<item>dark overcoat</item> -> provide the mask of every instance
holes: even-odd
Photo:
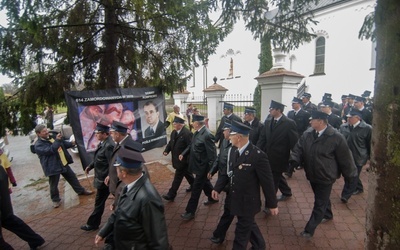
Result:
[[[294,110],[289,111],[287,115],[288,118],[294,120],[296,124],[297,131],[299,136],[301,136],[305,130],[309,127],[310,123],[309,125],[310,120],[309,119],[311,115],[310,113],[302,109],[300,109],[296,115]]]
[[[115,249],[154,249],[165,250],[169,248],[167,228],[165,220],[163,203],[157,191],[151,183],[145,173],[133,186],[129,191],[121,195],[118,204],[117,208],[99,232],[98,235],[104,238],[112,232],[114,237]]]
[[[252,130],[250,130],[249,139],[252,144],[257,145],[257,143],[261,134],[262,130],[264,126],[256,116],[251,124],[247,121],[244,122],[244,123],[252,128]]]
[[[178,169],[183,169],[187,168],[189,163],[188,158],[189,160],[189,154],[185,155],[182,160],[181,162],[179,159],[179,155],[190,145],[193,135],[186,127],[182,127],[181,132],[180,130],[179,135],[175,129],[171,133],[170,140],[167,145],[164,151],[167,154],[171,152],[173,168]]]
[[[302,165],[303,166],[308,180],[313,183],[326,184],[332,184],[342,175],[346,178],[350,179],[357,176],[357,169],[347,143],[345,137],[332,127],[329,124],[328,126],[321,136],[314,139],[315,130],[311,128],[305,131],[291,152],[290,160]]]
[[[103,142],[99,144],[94,154],[94,157],[92,162],[88,166],[90,170],[94,168],[95,169],[94,178],[94,187],[98,188],[98,189],[102,188],[106,188],[106,187],[104,183],[105,178],[108,176],[109,172],[109,164],[111,160],[113,151],[115,144],[110,135]]]
[[[260,185],[266,201],[265,207],[270,208],[277,208],[277,201],[272,174],[267,155],[251,143],[250,142],[238,159],[235,155],[238,150],[231,150],[230,159],[230,168],[233,172],[231,179],[226,172],[221,173],[213,189],[219,193],[224,189],[226,184],[231,183],[230,189],[231,201],[231,205],[230,210],[232,215],[241,216],[253,216],[261,210]]]
[[[348,123],[342,124],[340,128],[340,132],[344,135],[347,141],[349,147],[354,159],[356,166],[364,166],[370,158],[371,150],[371,145],[372,127],[364,121],[362,121],[351,131]]]
[[[182,154],[184,156],[190,152],[189,161],[189,171],[194,174],[199,175],[205,175],[211,168],[213,163],[216,158],[216,153],[215,140],[214,136],[209,130],[204,125],[200,130],[195,132],[193,136],[191,144],[186,148]]]
[[[294,146],[298,139],[298,134],[296,124],[293,120],[288,118],[283,114],[273,129],[271,128],[273,121],[273,117],[269,117],[265,122],[261,135],[256,146],[263,150],[268,156],[269,161],[271,168],[273,172],[286,172],[289,165],[288,159],[289,161],[290,151]]]

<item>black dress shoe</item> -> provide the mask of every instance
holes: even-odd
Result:
[[[183,214],[181,214],[181,218],[184,220],[188,220],[186,221],[194,219],[195,216],[194,213],[187,212]]]
[[[348,198],[345,197],[341,197],[342,204],[343,203],[348,203]]]
[[[322,223],[328,222],[329,221],[333,219],[334,218],[323,218],[321,222]]]
[[[96,230],[100,227],[97,226],[97,227],[86,224],[80,227],[80,228],[85,231],[91,231]]]
[[[191,192],[192,190],[192,186],[188,186],[190,187],[186,188],[186,192]]]
[[[285,201],[291,197],[293,195],[281,195],[277,197],[277,201]]]
[[[45,240],[42,241],[42,242],[35,246],[30,246],[30,250],[36,250],[43,246],[45,244]]]
[[[293,174],[293,172],[284,172],[283,174],[287,176],[289,178],[291,178]]]
[[[222,243],[224,240],[220,238],[216,237],[212,236],[214,237],[209,238],[211,239],[209,240],[215,244],[222,244]]]
[[[209,200],[211,199],[208,200],[202,203],[207,206],[207,205],[211,205],[219,202],[219,200],[213,200],[215,199]]]
[[[86,190],[86,189],[81,193],[78,195],[86,195],[84,196],[88,195],[92,195],[94,192],[90,190]]]
[[[168,195],[162,195],[162,199],[163,198],[168,201],[172,201],[170,202],[174,201],[174,197],[172,197]]]
[[[266,208],[263,209],[264,214],[269,215],[271,215],[271,213],[270,209]]]
[[[355,191],[351,194],[356,195],[364,192],[363,191],[363,190],[357,190]]]
[[[306,231],[304,231],[300,233],[300,237],[301,236],[305,238],[310,238],[314,236],[310,233]]]

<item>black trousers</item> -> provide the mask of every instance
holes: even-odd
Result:
[[[101,222],[101,218],[104,212],[106,202],[110,193],[109,189],[106,185],[105,187],[97,189],[97,191],[95,199],[95,204],[94,209],[92,213],[89,217],[87,221],[87,224],[94,227],[98,227],[99,226]]]
[[[275,191],[276,193],[278,190],[279,189],[283,195],[291,196],[292,194],[291,188],[289,187],[287,182],[285,178],[282,174],[282,172],[276,172],[272,171],[274,183]]]
[[[210,201],[212,199],[211,194],[212,189],[213,191],[213,187],[210,181],[207,177],[207,173],[205,170],[205,173],[198,175],[196,173],[192,187],[192,192],[186,208],[186,212],[193,213],[193,214],[196,212],[199,201],[200,196],[202,191],[204,192],[207,197],[208,197]]]
[[[31,248],[34,248],[39,246],[43,244],[45,241],[41,236],[36,233],[22,220],[18,217],[13,214],[11,215],[10,215],[5,218],[2,217],[1,223],[1,227],[2,227],[10,231],[15,234],[20,238],[28,243]],[[1,235],[0,240],[0,249],[13,249],[9,244],[5,242]]]
[[[227,192],[224,206],[224,212],[220,219],[218,224],[217,227],[213,233],[213,236],[222,240],[220,241],[222,241],[225,239],[227,231],[232,222],[234,218],[234,215],[231,215],[230,208],[231,198],[229,194],[229,192]]]
[[[85,189],[82,187],[77,178],[76,175],[71,168],[68,165],[65,167],[67,171],[64,173],[60,173],[71,186],[76,193],[79,194],[83,193]],[[58,185],[60,178],[60,174],[55,175],[49,176],[50,194],[51,198],[53,202],[57,202],[61,200],[59,194]]]
[[[345,184],[344,185],[341,196],[347,199],[348,199],[351,197],[352,193],[356,191],[356,190],[363,191],[363,185],[360,179],[360,176],[362,169],[363,166],[358,166],[356,165],[358,172],[358,176],[354,178],[345,178],[344,181]]]
[[[248,242],[250,241],[252,245],[251,249],[264,250],[266,247],[265,241],[254,219],[254,215],[252,216],[237,216],[238,221],[237,222],[235,232],[235,236],[233,246],[233,250],[246,250]]]
[[[193,174],[190,173],[187,168],[181,168],[175,170],[175,173],[173,181],[171,187],[168,192],[168,196],[172,197],[173,199],[177,194],[177,192],[179,188],[184,177],[185,177],[189,184],[192,186],[194,182],[194,179]]]
[[[324,184],[310,183],[314,194],[314,200],[315,198],[313,210],[310,218],[304,230],[313,235],[316,228],[321,222],[323,218],[329,219],[333,219],[333,214],[331,208],[330,196],[333,184]]]

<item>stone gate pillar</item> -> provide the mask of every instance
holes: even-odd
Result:
[[[218,125],[219,122],[222,116],[222,106],[223,106],[222,102],[226,93],[229,90],[218,84],[217,83],[217,78],[215,77],[212,79],[214,80],[214,84],[213,84],[203,91],[205,94],[206,99],[207,97],[207,110],[208,114],[207,116],[209,119],[209,130],[215,133],[217,129]]]
[[[263,73],[255,78],[258,82],[261,88],[261,115],[260,120],[263,122],[269,113],[269,107],[271,100],[277,101],[286,105],[284,112],[285,115],[291,109],[291,101],[297,94],[298,85],[304,77],[304,76],[295,72],[287,70],[284,67],[285,59],[286,55],[279,49],[274,49],[273,52],[275,61],[273,67],[268,71]]]
[[[180,108],[180,112],[184,114],[185,114],[187,107],[187,102],[186,102],[188,97],[190,93],[190,92],[185,89],[183,92],[175,92],[173,95],[174,101],[174,105],[178,105]]]

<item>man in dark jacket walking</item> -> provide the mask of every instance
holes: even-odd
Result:
[[[261,133],[264,126],[256,116],[256,110],[253,108],[249,107],[245,107],[244,115],[244,124],[252,128],[249,135],[249,139],[253,145],[257,145],[257,143]]]
[[[277,215],[278,213],[276,194],[273,183],[273,179],[267,156],[267,155],[249,141],[249,132],[251,128],[241,123],[233,121],[231,129],[230,140],[237,150],[231,150],[229,157],[230,162],[227,171],[222,173],[219,177],[212,193],[213,199],[218,199],[219,194],[230,182],[230,214],[236,216],[238,221],[236,225],[233,249],[238,250],[245,250],[249,241],[252,243],[252,249],[266,249],[265,241],[259,229],[254,217],[260,210],[261,206],[261,199],[260,186],[263,191],[265,199],[265,207],[269,209],[272,215]]]
[[[287,113],[287,117],[295,121],[297,130],[299,137],[302,135],[305,130],[309,127],[309,123],[310,113],[306,111],[301,108],[302,102],[301,98],[294,97],[292,101],[292,106],[293,110],[292,110]]]
[[[371,143],[372,127],[361,119],[363,119],[362,113],[354,108],[347,116],[347,123],[343,124],[340,128],[340,132],[344,135],[346,139],[354,160],[356,166],[358,171],[358,177],[351,180],[345,179],[345,184],[342,192],[341,199],[342,203],[347,203],[349,198],[353,195],[363,193],[363,187],[362,183],[360,179],[360,175],[362,168],[367,162],[370,158],[371,150]]]
[[[86,224],[80,227],[82,230],[89,231],[94,230],[98,228],[100,224],[102,215],[103,215],[106,201],[110,193],[109,188],[105,185],[104,180],[108,176],[109,168],[109,163],[111,160],[111,156],[115,145],[112,139],[109,135],[109,127],[102,124],[98,123],[95,130],[95,135],[99,142],[99,143],[95,152],[93,161],[86,167],[85,171],[86,175],[90,170],[95,169],[94,182],[94,186],[97,190],[95,201],[95,205],[94,210],[88,219]]]
[[[9,191],[8,187],[9,185],[8,177],[6,172],[2,166],[0,166],[0,250],[13,250],[14,248],[5,241],[2,235],[1,228],[4,228],[12,232],[28,243],[31,249],[37,249],[37,247],[41,246],[46,242],[43,238],[32,230],[26,223],[14,214]]]
[[[94,191],[89,191],[82,187],[73,171],[69,166],[73,161],[71,156],[68,152],[67,149],[74,146],[74,142],[63,141],[61,133],[57,134],[55,139],[49,137],[49,132],[45,125],[41,124],[35,127],[35,131],[38,137],[38,138],[35,144],[35,151],[38,156],[45,175],[49,177],[50,192],[50,196],[53,202],[53,207],[56,208],[60,206],[61,200],[59,194],[58,185],[61,174],[78,195],[91,195]]]
[[[321,222],[325,222],[333,219],[333,214],[331,208],[330,196],[333,183],[342,175],[346,178],[353,178],[357,176],[357,171],[348,146],[344,137],[327,122],[327,114],[319,111],[314,111],[311,115],[311,119],[310,123],[312,128],[305,131],[293,149],[290,156],[290,165],[293,169],[301,163],[304,163],[304,170],[313,190],[315,199],[312,213],[310,218],[301,235],[302,237],[309,238],[313,236],[316,228]]]
[[[232,150],[238,149],[232,145],[229,138],[231,130],[231,124],[226,122],[223,129],[224,139],[221,146],[220,151],[211,169],[208,174],[208,178],[211,179],[214,174],[218,171],[218,176],[225,175],[227,174],[227,165],[230,164],[229,160],[229,156]],[[224,207],[224,212],[220,219],[216,229],[214,230],[213,235],[210,239],[213,243],[217,244],[221,244],[225,239],[226,233],[234,218],[234,215],[232,215],[230,209],[231,199],[229,189],[229,184],[227,184],[223,190],[226,192],[226,195]]]
[[[148,178],[147,174],[143,171],[142,166],[143,165],[141,153],[122,147],[118,152],[116,167],[118,178],[126,185],[123,190],[116,209],[107,222],[98,233],[95,238],[96,245],[113,231],[115,249],[144,249],[165,250],[169,248],[167,228],[164,213],[164,207],[160,196]]]
[[[175,170],[174,179],[172,185],[167,194],[162,196],[165,200],[172,201],[175,199],[178,190],[184,177],[185,177],[188,182],[190,187],[185,190],[190,193],[194,180],[193,174],[188,171],[189,162],[188,161],[189,156],[185,156],[182,160],[179,160],[179,156],[190,144],[193,136],[189,129],[185,127],[185,120],[177,116],[176,115],[172,123],[174,128],[171,134],[170,139],[163,153],[164,156],[167,156],[171,151],[172,159],[172,165]]]
[[[224,141],[223,133],[224,122],[232,123],[232,121],[237,121],[242,122],[242,119],[235,114],[233,113],[234,105],[230,103],[224,102],[223,109],[224,116],[221,119],[221,121],[216,131],[215,138],[215,142],[219,143],[219,145],[220,147],[223,139]]]
[[[276,101],[272,100],[269,108],[270,115],[265,122],[264,128],[258,141],[257,147],[263,150],[267,154],[271,168],[276,192],[280,190],[282,194],[278,199],[278,201],[284,201],[291,197],[292,193],[291,189],[288,185],[286,180],[282,173],[288,171],[290,151],[294,146],[298,139],[298,135],[295,122],[287,117],[283,114],[284,109],[284,105]]]
[[[183,157],[190,152],[189,163],[189,171],[195,175],[194,184],[193,182],[191,196],[186,207],[186,212],[181,215],[182,219],[187,220],[194,219],[202,190],[208,198],[203,205],[210,205],[218,202],[218,200],[214,200],[211,196],[211,192],[213,188],[211,183],[207,176],[208,173],[216,157],[216,152],[214,136],[212,134],[205,126],[205,120],[204,116],[197,115],[193,115],[193,127],[196,131],[193,136],[191,144],[179,156],[179,160],[183,160]]]

